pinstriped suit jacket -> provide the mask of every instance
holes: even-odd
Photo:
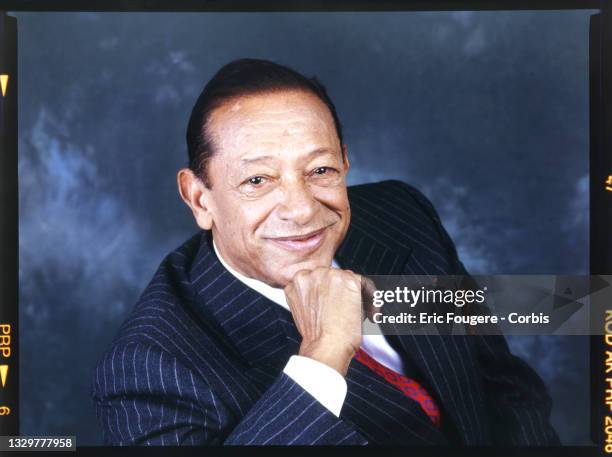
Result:
[[[347,373],[348,393],[339,419],[281,371],[290,356],[298,351],[300,339],[290,313],[234,278],[216,259],[208,232],[200,232],[166,257],[112,344],[97,365],[93,383],[93,396],[106,443],[117,445],[325,444],[330,445],[372,444],[393,445],[556,445],[559,440],[549,422],[550,400],[541,379],[522,361],[511,354],[502,336],[402,336],[386,337],[442,408],[442,430],[435,428],[418,404],[354,360]],[[417,190],[396,180],[348,188],[352,215],[350,230],[335,256],[340,266],[362,274],[465,274],[465,270],[433,207]]]

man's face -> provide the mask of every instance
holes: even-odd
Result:
[[[210,117],[209,130],[213,139],[215,153],[209,162],[208,171],[211,188],[205,192],[205,199],[212,218],[213,239],[223,259],[239,272],[277,287],[284,287],[297,271],[329,265],[349,226],[350,211],[345,180],[348,164],[337,134],[331,114],[325,104],[312,94],[300,91],[283,91],[244,97],[229,101],[214,111]]]

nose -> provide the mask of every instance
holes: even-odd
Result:
[[[311,191],[303,180],[297,180],[283,185],[283,194],[281,203],[277,206],[278,215],[281,220],[292,222],[298,225],[307,225],[312,219],[316,212],[318,204]]]

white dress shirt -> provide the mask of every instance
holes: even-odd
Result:
[[[337,417],[339,417],[347,392],[347,385],[343,376],[335,370],[327,365],[310,358],[296,355],[290,357],[283,371]],[[381,364],[399,373],[404,374],[401,358],[397,352],[392,348],[382,334],[363,335],[361,348]],[[228,265],[221,256],[213,241],[213,247],[217,256],[224,267],[235,277],[249,287],[255,290],[270,300],[290,311],[283,288],[274,288],[263,282],[243,275]],[[339,268],[338,264],[333,259],[332,268]]]

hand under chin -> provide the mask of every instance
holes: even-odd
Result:
[[[283,288],[292,281],[296,273],[303,270],[307,270],[310,271],[320,267],[329,267],[331,264],[331,259],[328,263],[324,260],[318,259],[310,259],[306,261],[275,266],[274,271],[270,271],[267,277],[264,281],[274,288]]]

